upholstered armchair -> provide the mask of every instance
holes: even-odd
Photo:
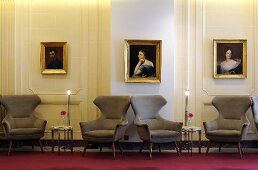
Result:
[[[145,143],[149,144],[149,156],[152,160],[152,152],[153,144],[158,144],[159,150],[160,152],[160,144],[165,143],[173,143],[179,156],[180,156],[180,152],[178,146],[178,144],[181,140],[182,131],[182,127],[183,123],[179,122],[174,122],[167,120],[163,119],[159,114],[160,109],[164,106],[167,102],[165,98],[159,95],[145,95],[141,96],[133,96],[131,99],[131,103],[136,117],[134,123],[136,125],[138,134],[140,138],[143,142],[139,152],[141,152],[143,147]]]
[[[128,123],[125,116],[130,105],[130,96],[100,96],[95,99],[93,103],[99,108],[101,112],[101,116],[96,120],[95,120],[88,122],[80,122],[82,137],[85,141],[86,143],[84,148],[83,155],[84,157],[88,144],[91,143],[97,143],[101,145],[101,147],[100,152],[102,148],[102,144],[107,143],[112,143],[112,147],[113,157],[115,160],[115,144],[118,144],[120,150],[122,153],[122,149],[119,142],[123,137]]]
[[[248,130],[249,122],[246,116],[246,111],[250,108],[251,104],[251,100],[249,96],[220,96],[218,97],[214,97],[212,101],[213,106],[218,110],[219,116],[214,120],[203,123],[205,131],[206,138],[210,140],[207,148],[206,155],[208,154],[210,146],[214,142],[219,143],[219,153],[224,143],[228,143],[237,144],[239,154],[242,159],[243,149],[242,151],[241,142],[246,135]]]
[[[40,138],[44,136],[44,133],[47,121],[37,118],[34,113],[35,113],[35,109],[41,102],[40,98],[36,95],[11,95],[7,96],[2,96],[1,101],[2,104],[6,110],[7,115],[5,117],[2,122],[6,138],[9,140],[9,144],[8,155],[10,155],[10,153],[13,141],[26,140],[38,140],[41,150],[43,153],[43,148],[41,143]]]
[[[257,130],[258,130],[258,96],[252,96],[251,100],[252,98],[252,111],[255,125]]]

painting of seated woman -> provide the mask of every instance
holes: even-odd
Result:
[[[214,77],[217,78],[245,78],[246,76],[246,41],[242,40],[238,41],[228,40],[228,42],[225,42],[225,40],[220,40],[224,43],[218,42],[219,40],[215,40],[214,53],[215,62],[214,69]]]
[[[146,49],[141,49],[138,54],[138,58],[139,60],[134,69],[134,74],[131,76],[136,77],[155,77],[155,70],[153,62],[147,59],[148,50]]]
[[[125,82],[156,82],[160,82],[160,66],[161,54],[160,56],[161,41],[159,40],[126,40],[126,50],[125,48],[126,54],[126,67]]]

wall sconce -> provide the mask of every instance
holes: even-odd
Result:
[[[67,111],[68,109],[68,126],[71,126],[70,117],[70,100],[71,90],[67,90],[68,100],[67,107],[68,107]]]
[[[185,116],[184,125],[187,126],[188,116],[188,98],[190,94],[190,92],[191,91],[187,90],[185,92],[186,99],[185,104]]]

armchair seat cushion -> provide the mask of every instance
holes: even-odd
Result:
[[[213,131],[209,131],[208,130],[207,135],[212,136],[227,137],[240,137],[241,135],[241,131],[235,130],[211,130]]]
[[[102,138],[113,138],[114,134],[114,130],[92,130],[94,131],[89,131],[84,133],[84,135],[89,136],[87,137]]]
[[[43,133],[42,129],[40,128],[14,128],[16,129],[11,129],[9,133],[9,135],[28,135],[35,134],[39,134]]]
[[[155,139],[162,138],[168,138],[178,136],[180,136],[180,133],[176,131],[162,130],[151,130],[150,132],[151,138]]]

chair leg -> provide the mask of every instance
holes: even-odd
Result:
[[[100,152],[102,152],[103,145],[101,143],[100,146]]]
[[[12,145],[13,142],[11,140],[9,143],[8,156],[9,156],[11,151]]]
[[[241,153],[244,154],[244,152],[242,146],[241,147]]]
[[[219,152],[221,152],[222,144],[220,144],[219,147]]]
[[[240,144],[240,150],[243,156],[244,153],[243,148],[241,144],[241,142],[239,142]]]
[[[123,155],[123,150],[120,143],[119,142],[118,140],[117,142],[118,146],[121,154]]]
[[[161,149],[160,144],[156,144],[158,145],[159,152],[161,152]]]
[[[88,143],[86,140],[85,144],[84,149],[82,156],[85,156],[86,151]]]
[[[139,151],[141,153],[145,143],[143,140],[141,147]]]
[[[241,143],[239,142],[237,143],[238,149],[238,151],[240,155],[241,160],[242,158],[242,154],[241,147]]]
[[[181,152],[180,154],[181,151],[178,146],[178,144],[176,140],[174,143],[178,156],[181,156]]]
[[[42,140],[38,140],[41,151],[43,154],[43,147],[41,141]]]
[[[211,145],[211,141],[209,141],[206,152],[206,154],[207,156]]]
[[[179,148],[179,152],[181,156],[182,152],[182,141],[180,140],[181,141],[177,141],[177,144]]]
[[[149,147],[149,158],[152,159],[152,151],[153,143],[150,142]]]
[[[115,151],[116,153],[115,147],[115,143],[113,141],[112,146],[113,157],[115,160]]]

